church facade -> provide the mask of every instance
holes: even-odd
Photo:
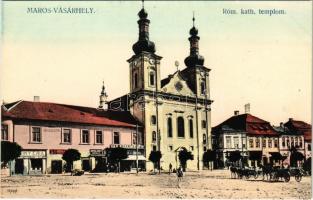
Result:
[[[151,151],[161,151],[162,155],[161,162],[162,169],[167,170],[170,164],[176,169],[180,164],[178,156],[180,150],[185,149],[193,153],[194,159],[187,162],[187,169],[192,170],[199,170],[203,169],[203,164],[202,159],[204,151],[212,148],[211,141],[211,107],[210,90],[209,75],[210,69],[204,66],[204,58],[199,53],[199,41],[198,30],[193,26],[190,30],[190,55],[185,58],[184,62],[186,66],[183,70],[177,70],[174,74],[170,74],[167,78],[162,79],[160,73],[162,66],[161,62],[162,57],[156,54],[155,45],[149,38],[149,27],[150,21],[147,13],[143,7],[138,14],[139,37],[137,42],[132,47],[134,54],[127,60],[129,64],[130,90],[128,94],[109,102],[109,109],[116,110],[129,110],[133,116],[137,119],[144,134],[144,140],[146,163],[146,169],[149,170],[153,169],[153,163],[148,160]]]

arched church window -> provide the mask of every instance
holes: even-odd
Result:
[[[156,117],[157,116],[153,115],[151,117],[151,124],[154,125],[156,124]]]
[[[190,138],[193,138],[193,120],[191,119],[189,119],[189,134]]]
[[[177,133],[178,137],[183,137],[185,136],[184,121],[183,117],[178,117],[177,120]]]
[[[167,129],[168,137],[172,137],[172,118],[169,117],[167,120]]]
[[[154,130],[152,133],[152,142],[156,142],[156,137],[157,139],[156,133]]]
[[[150,81],[150,85],[153,86],[155,85],[155,73],[154,72],[150,72],[149,77]]]
[[[207,140],[206,139],[206,134],[203,134],[203,144],[206,144]]]
[[[138,76],[136,72],[134,75],[134,88],[137,88],[138,86]]]

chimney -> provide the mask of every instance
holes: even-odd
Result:
[[[284,126],[283,122],[280,122],[280,127],[283,128]]]
[[[247,113],[245,114],[250,113],[250,103],[248,103],[244,105],[245,113]]]
[[[38,96],[34,96],[34,100],[32,101],[36,102],[40,102],[40,97]]]
[[[289,118],[289,121],[293,121],[293,118]]]
[[[239,114],[239,110],[235,110],[234,113],[235,116],[238,116]]]

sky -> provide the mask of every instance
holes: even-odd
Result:
[[[192,26],[192,13],[195,12],[195,26],[199,29],[200,43],[200,53],[205,59],[205,66],[211,69],[210,76],[210,93],[212,101],[212,127],[233,116],[234,109],[244,113],[244,104],[251,103],[251,114],[277,125],[291,118],[311,122],[312,60],[312,1],[260,2],[238,2],[175,1],[146,1],[145,5],[150,21],[150,38],[156,45],[156,54],[162,56],[161,65],[161,77],[165,78],[176,71],[175,60],[179,61],[181,70],[185,68],[184,59],[189,55],[189,31]],[[97,107],[102,84],[104,81],[110,100],[129,92],[129,66],[126,60],[133,55],[132,46],[138,39],[137,13],[141,8],[141,1],[92,1],[50,2],[44,1],[22,2],[4,1],[2,12],[2,62],[0,72],[0,83],[1,99],[6,102],[21,100],[33,100],[33,96],[40,96],[40,101]],[[86,14],[27,13],[27,8],[56,8],[80,7],[93,8],[96,13]],[[223,9],[254,9],[256,13],[261,9],[277,9],[286,11],[284,15],[223,15]]]

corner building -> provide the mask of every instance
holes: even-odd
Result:
[[[180,165],[178,157],[178,152],[184,148],[191,152],[194,156],[194,160],[187,162],[187,169],[192,170],[201,170],[203,167],[202,157],[204,151],[212,148],[211,143],[211,103],[209,89],[209,75],[210,69],[204,66],[204,59],[199,53],[199,41],[198,30],[193,26],[190,30],[190,55],[185,58],[185,62],[186,68],[177,71],[162,80],[160,74],[162,57],[156,54],[155,44],[149,38],[149,23],[148,14],[143,7],[138,14],[139,37],[137,42],[133,46],[134,55],[127,60],[129,64],[130,93],[109,102],[109,109],[116,110],[129,110],[136,119],[141,122],[144,134],[144,140],[146,163],[146,170],[153,170],[153,163],[148,160],[151,151],[161,151],[162,155],[161,162],[162,169],[167,170],[171,163],[174,169]]]

